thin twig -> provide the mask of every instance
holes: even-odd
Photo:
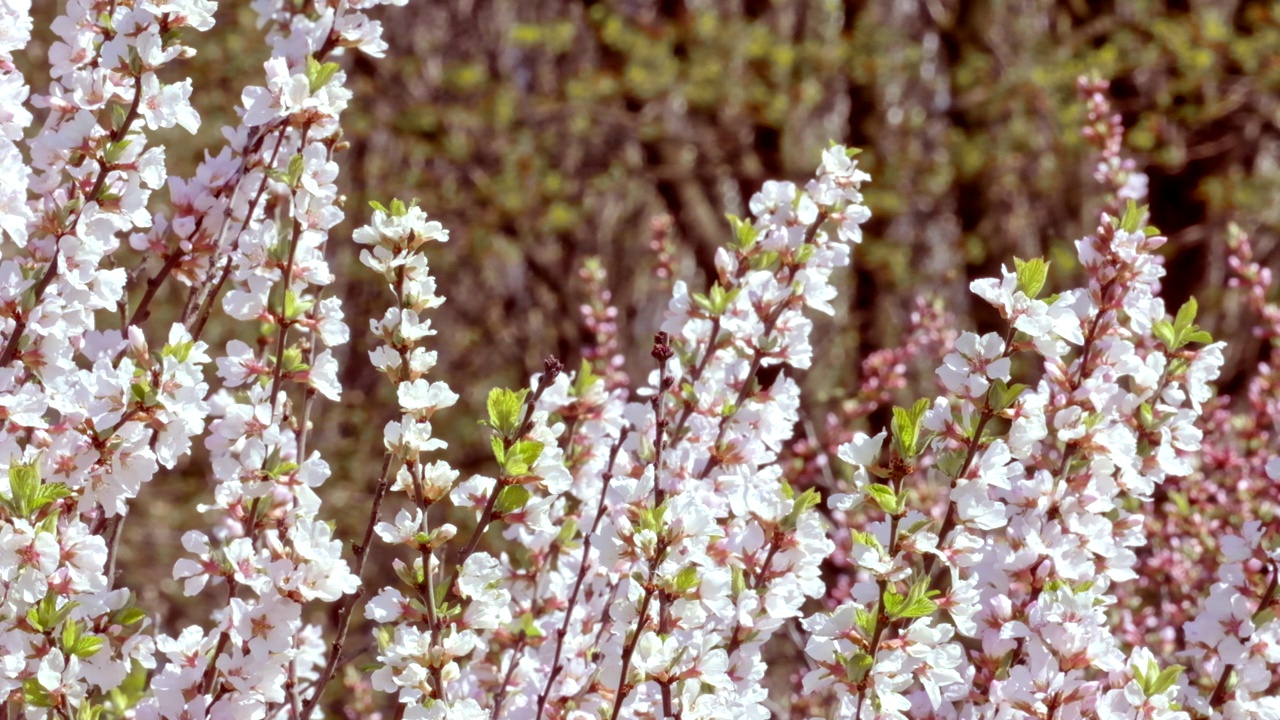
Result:
[[[582,558],[561,626],[558,630],[551,668],[546,684],[539,696],[534,720],[540,720],[553,687],[563,669],[561,661],[564,644],[581,588],[587,574],[592,546],[592,538],[597,531],[601,520],[605,513],[607,492],[613,476],[613,470],[617,456],[629,433],[629,428],[623,427],[610,452],[609,460],[602,475],[603,483],[595,515],[589,532],[584,535]]]
[[[309,698],[301,716],[303,718],[310,718],[321,697],[324,689],[335,673],[341,657],[354,608],[363,592],[363,588],[348,598],[340,613],[336,634],[324,669],[314,684],[314,691]],[[354,573],[358,579],[363,580],[363,573],[371,545],[375,526],[379,520],[381,506],[390,484],[392,461],[388,454],[384,459],[384,464],[374,495],[369,517],[361,545],[354,548]]]

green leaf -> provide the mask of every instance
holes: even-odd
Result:
[[[127,108],[119,104],[114,104],[111,109],[111,127],[113,132],[118,132],[123,126],[128,116],[128,112]]]
[[[34,519],[41,510],[50,504],[70,495],[71,491],[61,483],[44,483],[40,476],[37,461],[27,464],[18,463],[10,466],[9,471],[10,493],[9,497],[0,497],[0,501],[15,515],[27,519]]]
[[[525,612],[518,618],[518,625],[519,631],[529,638],[539,638],[545,635],[537,626],[534,622],[533,614],[530,612]]]
[[[503,388],[495,388],[490,393],[487,400],[487,406],[490,427],[506,438],[512,439],[519,427],[521,409],[528,391],[524,389],[517,392]]]
[[[1198,311],[1198,304],[1194,296],[1188,299],[1181,307],[1178,311],[1174,323],[1174,329],[1178,331],[1184,331],[1192,328]]]
[[[883,596],[882,601],[885,613],[889,618],[898,618],[900,612],[907,604],[907,598],[892,590],[886,590]]]
[[[870,669],[874,664],[874,660],[870,655],[856,650],[857,654],[851,657],[845,658],[843,665],[844,665],[847,681],[856,685],[861,683]]]
[[[285,373],[295,373],[307,370],[308,366],[304,359],[301,348],[294,346],[285,349],[283,354],[282,363],[282,368]]]
[[[123,626],[127,626],[137,624],[147,617],[145,611],[140,608],[135,607],[131,607],[120,613],[116,620],[117,623]]]
[[[877,538],[872,534],[868,532],[855,530],[851,530],[850,535],[853,542],[877,549],[883,550],[883,546]]]
[[[56,593],[51,591],[36,605],[28,609],[27,619],[37,631],[44,632],[51,631],[63,623],[71,613],[80,605],[76,602],[68,602],[59,608],[57,604],[59,597]]]
[[[1168,349],[1172,351],[1178,349],[1175,345],[1177,339],[1175,330],[1173,324],[1165,320],[1160,320],[1153,323],[1153,332],[1156,338]]]
[[[1166,668],[1155,678],[1147,692],[1148,697],[1161,694],[1175,686],[1181,674],[1185,668],[1179,665],[1173,665]]]
[[[187,361],[195,345],[194,341],[188,341],[179,343],[175,345],[167,344],[161,349],[161,357],[173,357],[177,362],[182,363]]]
[[[923,579],[912,585],[906,596],[902,596],[892,591],[886,591],[884,599],[885,613],[892,619],[924,617],[933,613],[937,608],[937,604],[930,597],[938,592],[929,590],[928,581]]]
[[[292,289],[286,291],[284,307],[284,314],[287,319],[291,320],[295,320],[300,317],[313,307],[314,303],[313,299],[300,300]]]
[[[34,514],[34,506],[38,489],[41,483],[37,462],[27,464],[17,463],[11,465],[8,472],[10,488],[10,494],[5,503],[13,513],[19,517],[28,518]]]
[[[61,636],[61,645],[65,650],[75,645],[79,638],[80,627],[78,623],[74,622],[64,624]]]
[[[132,142],[126,139],[109,143],[104,153],[104,160],[106,165],[112,166],[118,163]]]
[[[736,289],[728,291],[717,282],[711,288],[707,295],[695,294],[692,300],[708,315],[714,317],[722,316],[729,308],[736,299],[740,291]]]
[[[1139,405],[1139,417],[1143,426],[1145,427],[1149,427],[1153,424],[1154,418],[1154,414],[1151,405],[1145,402]]]
[[[1035,299],[1042,291],[1047,279],[1049,263],[1042,258],[1034,258],[1027,261],[1014,257],[1018,288],[1029,298]]]
[[[757,239],[759,231],[754,227],[752,223],[729,213],[726,217],[730,224],[733,236],[732,243],[732,247],[741,252],[747,252],[753,247]]]
[[[714,314],[712,308],[712,303],[709,297],[700,293],[692,293],[691,299],[695,306],[696,306],[705,313],[709,315]]]
[[[522,440],[515,443],[507,449],[503,468],[506,475],[510,477],[517,477],[528,475],[544,449],[543,443],[535,441]]]
[[[891,424],[892,434],[902,456],[907,459],[915,458],[920,452],[920,434],[925,414],[931,405],[929,400],[921,398],[909,409],[894,406]]]
[[[504,514],[519,511],[525,507],[531,497],[530,491],[522,485],[510,485],[500,491],[495,504],[495,510]]]
[[[964,457],[963,453],[956,451],[946,451],[941,453],[935,458],[934,465],[941,472],[948,477],[953,479],[957,477],[963,464]]]
[[[88,635],[79,637],[76,643],[65,648],[69,654],[82,658],[92,657],[102,648],[105,642],[103,637],[95,635]]]
[[[1146,213],[1146,206],[1138,206],[1134,200],[1130,199],[1127,203],[1125,210],[1120,220],[1120,228],[1126,232],[1131,233],[1138,232],[1141,226],[1141,222]]]
[[[307,57],[306,76],[309,84],[310,92],[314,94],[327,85],[334,75],[339,69],[339,64],[331,62],[321,63],[312,56]]]
[[[891,488],[886,485],[880,484],[872,484],[867,487],[867,492],[877,503],[884,512],[890,515],[895,515],[899,513],[901,509],[898,497]]]
[[[750,267],[754,270],[765,270],[770,269],[776,264],[779,259],[779,254],[777,251],[770,250],[757,253],[751,256]]]
[[[1178,311],[1172,324],[1167,321],[1158,321],[1153,329],[1156,336],[1166,347],[1170,351],[1177,351],[1191,342],[1206,343],[1212,342],[1212,336],[1207,332],[1200,329],[1194,322],[1198,311],[1198,303],[1192,296]],[[1172,373],[1171,367],[1167,370]]]
[[[594,372],[589,361],[584,358],[581,363],[579,370],[576,376],[572,391],[572,396],[580,398],[585,397],[593,387],[599,378]]]
[[[291,157],[287,170],[284,175],[285,182],[291,187],[298,186],[304,167],[304,161],[301,154],[296,154]]]
[[[999,413],[1010,407],[1027,388],[1027,385],[1019,383],[1008,385],[1002,380],[995,380],[991,386],[989,400],[992,411]]]
[[[698,576],[697,567],[693,565],[689,565],[684,568],[676,575],[674,583],[675,590],[682,595],[686,594],[698,586],[700,581]]]
[[[713,306],[713,311],[719,314],[724,312],[726,301],[730,294],[717,281],[711,288],[709,296]]]
[[[782,522],[784,529],[790,531],[796,528],[802,515],[821,503],[821,494],[814,488],[808,488],[793,500],[792,508]],[[789,484],[783,487],[790,489]]]
[[[23,694],[25,702],[29,704],[33,707],[42,707],[46,708],[53,707],[55,704],[53,699],[36,678],[32,677],[23,681]]]
[[[563,547],[569,546],[576,538],[578,527],[577,519],[571,517],[564,521],[560,528],[555,541],[556,545]]]
[[[793,486],[784,478],[781,484],[781,488],[784,498],[790,500],[795,499],[795,491]]]
[[[874,632],[876,621],[876,614],[861,608],[855,608],[855,622],[864,635],[869,638]]]
[[[902,618],[915,618],[924,617],[932,614],[937,608],[937,603],[931,599],[925,598],[915,598],[901,610],[898,616]]]

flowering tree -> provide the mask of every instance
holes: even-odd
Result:
[[[944,309],[922,301],[906,346],[865,360],[871,371],[827,443],[794,440],[801,395],[792,374],[811,365],[811,312],[832,313],[833,273],[848,263],[868,216],[855,151],[831,146],[807,185],[770,181],[750,200],[751,219],[731,218],[713,284],[701,292],[677,279],[645,381],[633,388],[616,361],[617,341],[599,268],[587,269],[601,300],[586,308],[597,342],[573,371],[552,357],[526,387],[487,394],[492,473],[460,479],[431,423],[459,397],[432,373],[431,316],[443,303],[426,257],[449,233],[413,203],[375,204],[372,222],[355,233],[362,262],[389,287],[390,306],[368,331],[380,342],[368,358],[393,386],[398,406],[384,432],[385,454],[363,535],[348,546],[323,519],[321,488],[330,468],[308,441],[312,408],[341,398],[334,349],[349,338],[324,251],[343,213],[337,187],[345,75],[333,57],[348,52],[382,55],[381,27],[364,14],[379,1],[256,2],[272,50],[263,85],[244,89],[238,123],[191,178],[166,177],[164,147],[148,144],[148,130],[197,127],[190,82],[162,83],[157,70],[193,54],[179,32],[208,30],[214,7],[208,0],[74,0],[55,23],[50,92],[31,98],[45,124],[29,134],[28,90],[13,61],[30,34],[29,0],[2,0],[0,39],[0,225],[6,248],[0,267],[0,711],[4,718],[320,718],[328,687],[353,666],[352,629],[373,634],[371,689],[332,700],[354,715],[394,706],[394,718],[1133,718],[1280,718],[1279,554],[1263,538],[1275,495],[1198,510],[1217,472],[1257,487],[1280,481],[1280,463],[1269,448],[1278,408],[1274,367],[1262,367],[1244,410],[1213,399],[1223,347],[1197,326],[1194,299],[1169,315],[1160,296],[1159,232],[1145,225],[1145,180],[1120,154],[1121,129],[1098,82],[1082,81],[1100,180],[1112,194],[1096,232],[1075,243],[1086,284],[1046,295],[1047,262],[1021,259],[971,288],[1007,321],[1003,333],[947,332]],[[216,483],[172,573],[187,595],[209,594],[217,607],[205,625],[158,628],[129,589],[115,586],[116,549],[130,506],[145,501],[144,485],[185,457],[200,437]],[[903,357],[944,349],[937,394],[893,410],[889,428],[856,428],[900,386]],[[1280,337],[1280,311],[1267,300],[1271,278],[1238,235],[1232,264],[1268,339]],[[167,282],[189,288],[179,323],[148,328],[150,306]],[[394,556],[397,584],[370,588],[364,572],[372,551]],[[248,325],[218,352],[201,339],[215,314]],[[1139,570],[1189,579],[1180,592],[1138,581]],[[444,520],[444,507],[470,514],[464,531]],[[307,622],[328,605],[334,622]]]

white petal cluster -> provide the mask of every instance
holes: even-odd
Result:
[[[493,467],[466,478],[432,453],[449,447],[432,425],[460,396],[435,378],[432,313],[444,305],[427,257],[450,233],[415,205],[379,206],[354,236],[362,263],[385,282],[395,301],[369,324],[371,364],[391,382],[396,410],[382,432],[385,454],[364,543],[348,551],[320,510],[330,466],[309,443],[313,403],[342,401],[337,349],[351,338],[325,255],[331,232],[342,220],[340,115],[352,98],[336,56],[351,50],[378,57],[388,49],[370,9],[404,0],[254,1],[271,53],[260,84],[242,89],[237,122],[189,178],[168,177],[165,151],[148,132],[200,128],[190,79],[174,79],[173,66],[195,54],[181,35],[213,26],[213,0],[69,0],[51,27],[49,93],[33,97],[17,65],[32,36],[31,0],[2,0],[0,21],[0,707],[34,719],[117,715],[141,720],[318,718],[355,614],[374,624],[370,683],[404,719],[655,718],[762,720],[779,714],[770,639],[789,634],[803,653],[797,700],[841,718],[1279,718],[1280,562],[1257,520],[1214,542],[1224,561],[1198,615],[1180,630],[1191,679],[1112,627],[1130,610],[1117,590],[1137,578],[1149,508],[1174,478],[1195,474],[1224,351],[1195,326],[1193,303],[1169,318],[1160,295],[1162,237],[1143,228],[1136,204],[1075,244],[1084,285],[1041,299],[1047,266],[1021,260],[969,288],[1004,318],[1004,333],[960,333],[936,372],[943,395],[895,411],[887,431],[844,434],[828,488],[792,488],[783,458],[800,420],[800,388],[790,373],[814,365],[813,313],[836,314],[834,275],[848,265],[869,215],[855,151],[829,147],[810,182],[766,181],[714,256],[714,279],[704,293],[676,280],[641,388],[588,362],[569,372],[552,357],[522,390],[493,390],[486,409]],[[182,463],[199,436],[209,459],[208,527],[186,530],[172,576],[188,597],[216,598],[208,624],[156,632],[128,589],[115,587],[115,554],[128,512],[157,473]],[[186,285],[189,299],[178,321],[149,338],[150,305],[167,280]],[[1098,166],[1120,200],[1144,195],[1146,179],[1112,157]],[[361,577],[375,536],[400,582],[362,594]],[[241,329],[216,358],[202,337],[217,313]],[[938,480],[946,501],[931,514],[910,507],[916,496],[937,496],[920,478]],[[337,606],[336,637],[306,622]],[[1023,386],[1024,353],[1041,367]],[[1280,459],[1270,460],[1267,479],[1280,483]],[[833,580],[829,557],[849,570]]]

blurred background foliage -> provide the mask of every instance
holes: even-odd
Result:
[[[590,298],[577,270],[593,255],[607,271],[632,378],[642,378],[670,285],[650,244],[654,223],[670,219],[676,274],[701,287],[714,272],[713,251],[727,234],[723,213],[745,214],[745,201],[765,179],[806,179],[830,140],[863,148],[872,218],[852,266],[840,280],[843,304],[834,318],[817,319],[814,368],[800,375],[810,417],[821,417],[858,384],[858,363],[868,352],[898,342],[915,297],[925,290],[942,298],[964,328],[994,329],[999,318],[974,302],[966,287],[1016,256],[1052,259],[1050,288],[1066,288],[1080,281],[1071,240],[1094,230],[1101,201],[1089,150],[1079,135],[1085,109],[1075,92],[1076,77],[1092,71],[1112,80],[1113,99],[1129,130],[1127,151],[1149,177],[1153,222],[1168,235],[1166,301],[1174,309],[1192,294],[1200,300],[1202,325],[1231,344],[1221,386],[1232,393],[1266,350],[1248,332],[1253,321],[1226,282],[1226,222],[1233,219],[1251,233],[1263,264],[1280,265],[1280,164],[1280,8],[1269,2],[1200,1],[718,0],[455,0],[411,3],[381,14],[390,48],[384,59],[342,57],[356,98],[343,119],[350,150],[339,158],[348,216],[328,247],[354,335],[343,366],[344,401],[317,412],[314,442],[335,469],[325,496],[347,538],[363,523],[381,452],[380,433],[393,405],[367,360],[363,328],[387,305],[388,293],[356,260],[350,230],[368,219],[368,200],[414,197],[453,234],[430,258],[448,302],[434,317],[441,365],[434,373],[462,394],[462,405],[437,418],[437,434],[451,440],[450,459],[465,472],[492,472],[477,421],[489,387],[521,385],[549,353],[575,368],[590,334],[578,310]],[[205,147],[216,147],[244,85],[260,84],[267,51],[246,0],[222,2],[215,30],[196,40],[200,55],[177,69],[194,77],[196,103],[205,121],[195,143],[178,133],[168,136],[170,171],[189,175]],[[167,579],[181,530],[208,524],[190,509],[211,497],[207,466],[197,457],[184,477],[159,479],[125,534],[124,579],[175,626],[200,620]],[[929,374],[939,358],[919,358],[920,379],[900,400],[933,393]],[[61,3],[35,3],[49,17]],[[40,90],[39,62],[28,71]]]

